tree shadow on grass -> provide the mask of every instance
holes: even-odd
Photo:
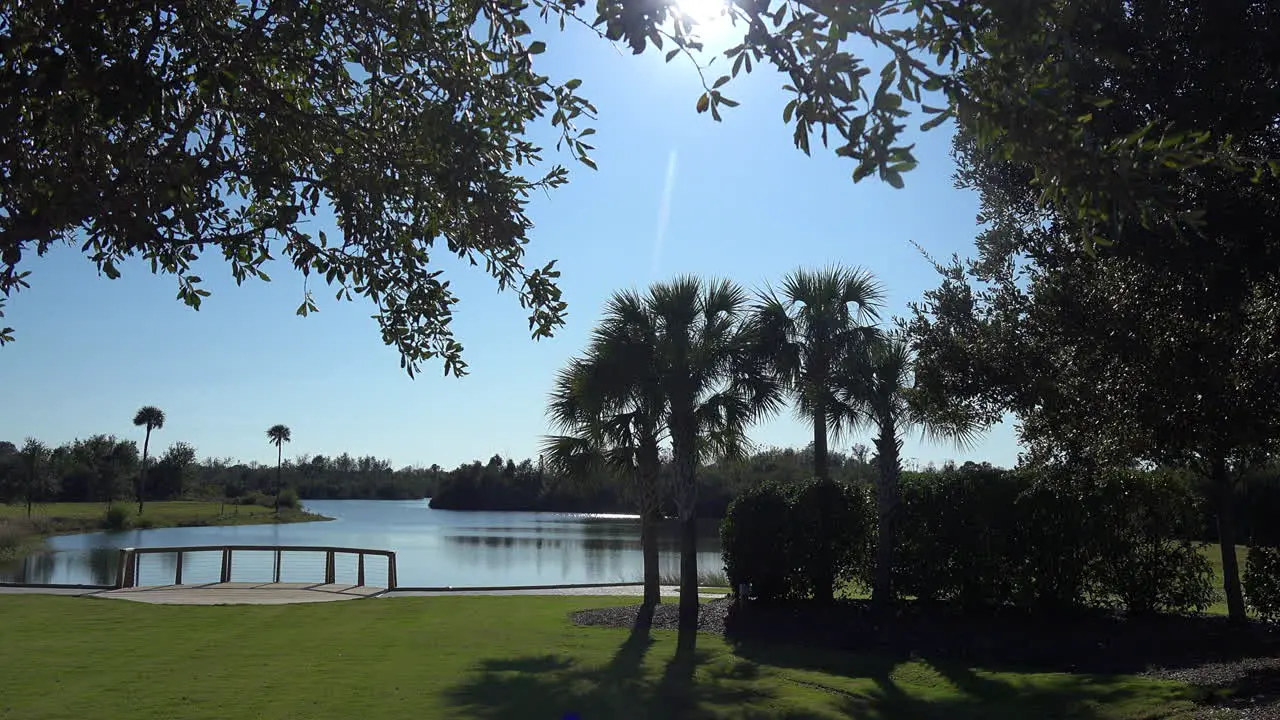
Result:
[[[739,706],[750,711],[752,702],[769,698],[767,694],[750,686],[750,672],[736,666],[728,672],[706,667],[707,655],[696,648],[697,633],[680,633],[675,652],[658,677],[643,667],[653,641],[649,626],[652,610],[642,612],[640,618],[607,664],[600,666],[584,665],[571,658],[555,655],[541,655],[480,661],[479,671],[445,693],[445,700],[468,717],[490,720],[564,720],[626,720],[706,717],[711,706]],[[760,717],[748,711],[740,717]]]
[[[733,643],[735,655],[756,664],[780,669],[784,679],[832,694],[841,713],[850,718],[872,717],[884,720],[915,718],[977,719],[1055,718],[1089,720],[1125,715],[1116,708],[1125,707],[1135,712],[1147,706],[1172,702],[1202,702],[1206,693],[1192,689],[1161,686],[1122,676],[1053,674],[1016,683],[989,672],[977,671],[960,662],[925,659],[908,655],[868,654],[770,642],[737,640]],[[821,673],[817,680],[790,672]],[[905,663],[915,663],[906,673],[894,673]],[[871,680],[875,687],[866,691],[865,684],[848,681]]]

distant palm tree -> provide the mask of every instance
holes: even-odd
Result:
[[[640,515],[645,605],[660,603],[660,574],[657,531],[661,515],[658,482],[660,466],[660,446],[664,417],[664,401],[651,363],[644,362],[645,356],[628,353],[629,347],[610,346],[608,336],[597,336],[584,357],[574,359],[557,377],[549,404],[549,415],[560,435],[547,437],[542,458],[557,476],[591,482],[606,474],[615,474],[632,481]]]
[[[143,510],[146,474],[148,467],[149,441],[150,435],[153,430],[162,428],[165,421],[165,416],[162,410],[154,406],[144,406],[137,411],[133,420],[133,424],[140,427],[145,426],[146,430],[143,452],[142,467],[139,473],[136,491],[139,516]]]
[[[857,352],[878,335],[874,326],[884,297],[883,289],[871,273],[859,269],[831,266],[820,270],[798,269],[784,278],[778,291],[770,289],[761,294],[754,311],[759,328],[761,342],[775,372],[795,401],[796,412],[812,425],[814,474],[820,480],[829,480],[828,435],[841,433],[849,419],[837,397],[839,372],[850,353]]]
[[[872,601],[881,608],[893,600],[892,572],[896,533],[896,522],[900,504],[900,488],[902,435],[913,430],[919,430],[925,439],[934,441],[949,440],[962,447],[971,446],[983,429],[976,419],[953,408],[925,408],[919,403],[914,386],[914,355],[906,339],[898,334],[891,334],[870,345],[864,352],[853,355],[847,359],[842,377],[841,398],[857,424],[874,429],[877,470],[877,539]]]
[[[269,441],[277,447],[278,455],[276,479],[275,506],[275,512],[279,515],[280,505],[280,495],[282,491],[281,468],[282,470],[282,448],[283,444],[291,441],[291,432],[288,426],[281,424],[277,424],[268,429],[267,434]]]

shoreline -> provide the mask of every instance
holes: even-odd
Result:
[[[283,508],[278,516],[273,509],[255,505],[234,505],[198,500],[148,502],[139,518],[133,504],[126,501],[115,502],[112,507],[126,507],[128,514],[123,527],[106,527],[107,506],[101,503],[52,503],[35,506],[31,516],[27,516],[24,505],[0,505],[0,563],[13,563],[21,561],[40,549],[47,539],[58,536],[117,531],[188,527],[286,524],[331,521],[335,519],[299,508]]]

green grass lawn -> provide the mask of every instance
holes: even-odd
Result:
[[[1227,609],[1224,590],[1222,556],[1218,544],[1202,544],[1199,549],[1209,561],[1213,571],[1213,584],[1217,598],[1215,602],[1208,610],[1208,614],[1227,615]],[[1242,578],[1248,551],[1248,547],[1238,545],[1235,549],[1240,573]]]
[[[366,720],[424,718],[558,720],[573,712],[582,720],[626,720],[632,718],[1073,718],[1152,718],[1186,715],[1197,692],[1180,684],[1127,677],[992,672],[920,662],[889,663],[866,657],[776,647],[737,652],[718,636],[698,635],[696,649],[678,649],[674,631],[654,631],[652,639],[628,631],[573,626],[566,617],[573,610],[634,600],[573,597],[458,597],[381,599],[292,606],[156,606],[102,599],[0,595],[0,718],[130,718],[266,718]]]
[[[139,516],[135,502],[119,501],[113,505],[126,509],[132,527],[161,527],[252,524],[322,520],[327,518],[299,510],[284,508],[277,519],[273,509],[257,505],[240,506],[204,501],[166,501],[145,503],[143,513]],[[44,523],[57,527],[78,525],[91,530],[99,528],[106,511],[104,503],[61,503],[41,504],[33,507],[32,520],[37,524]],[[0,518],[26,519],[26,510],[24,505],[0,505]]]

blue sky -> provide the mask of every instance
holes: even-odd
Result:
[[[264,429],[277,422],[290,425],[294,438],[287,455],[348,452],[388,457],[396,464],[450,465],[492,455],[533,457],[546,428],[543,403],[556,369],[581,348],[609,293],[687,273],[729,277],[756,288],[797,267],[842,263],[870,268],[888,288],[887,315],[904,314],[907,303],[938,283],[936,273],[911,243],[939,258],[971,254],[976,230],[977,197],[953,188],[948,128],[920,134],[916,153],[921,164],[899,191],[871,179],[854,185],[851,164],[819,149],[809,158],[793,147],[790,129],[781,122],[783,78],[761,70],[724,88],[742,106],[727,111],[721,124],[694,112],[700,86],[693,70],[679,59],[667,65],[659,52],[636,57],[578,29],[547,34],[549,49],[537,67],[559,81],[578,76],[601,115],[594,140],[598,173],[575,165],[569,186],[534,201],[528,261],[532,267],[557,258],[570,311],[568,323],[552,340],[532,341],[516,297],[499,294],[485,273],[445,262],[461,300],[454,323],[471,373],[462,379],[445,378],[435,364],[411,381],[399,367],[397,354],[383,344],[368,302],[341,303],[317,291],[320,312],[304,319],[293,314],[303,295],[303,279],[282,262],[267,269],[274,281],[236,287],[224,265],[201,262],[198,271],[213,294],[197,313],[175,300],[176,280],[131,263],[117,281],[98,277],[92,263],[67,247],[29,264],[31,287],[10,298],[4,323],[16,329],[17,342],[0,349],[0,375],[6,387],[0,438],[17,442],[30,435],[54,444],[100,432],[139,436],[129,421],[138,406],[155,403],[169,418],[154,443],[191,442],[201,455],[274,462]],[[1002,424],[967,452],[908,439],[903,456],[925,462],[956,458],[1014,464],[1018,452],[1012,426]],[[751,438],[761,445],[800,446],[809,441],[810,429],[788,414],[755,427]],[[866,434],[842,438],[837,448],[868,441]]]

